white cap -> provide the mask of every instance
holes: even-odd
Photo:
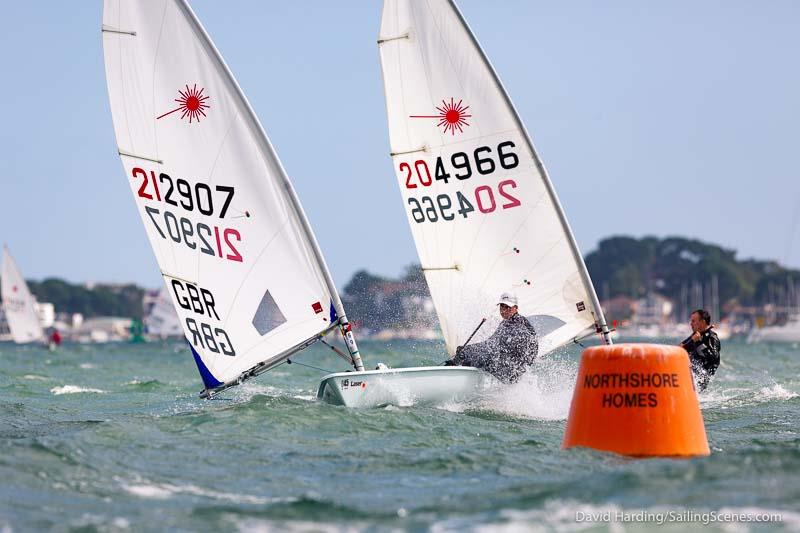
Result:
[[[516,295],[507,291],[506,293],[501,294],[498,304],[504,304],[510,307],[517,306],[518,302]]]

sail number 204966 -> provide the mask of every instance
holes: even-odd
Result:
[[[451,221],[455,219],[457,214],[465,218],[477,209],[480,213],[487,214],[491,213],[498,209],[508,209],[522,205],[520,201],[510,193],[518,186],[514,180],[509,179],[497,183],[498,197],[496,198],[493,188],[488,185],[478,186],[474,191],[474,198],[470,199],[459,190],[455,195],[455,201],[447,194],[440,194],[434,197],[429,196],[413,197],[408,197],[408,203],[413,220],[418,223],[429,222],[435,223],[440,220]]]
[[[515,144],[511,141],[506,141],[498,144],[496,148],[496,162],[491,146],[480,146],[474,150],[471,157],[465,152],[459,152],[453,153],[447,162],[441,155],[437,159],[433,173],[426,160],[422,159],[417,160],[412,163],[406,162],[399,163],[399,171],[405,178],[405,188],[410,189],[430,186],[435,181],[447,184],[453,177],[457,180],[466,180],[470,178],[476,173],[480,175],[489,175],[493,173],[499,168],[509,170],[516,168],[519,164],[519,158],[513,150]]]
[[[454,179],[453,183],[463,183],[474,175],[489,176],[497,171],[511,170],[519,166],[519,156],[514,152],[515,144],[511,141],[505,141],[498,144],[495,150],[488,146],[477,147],[471,155],[464,152],[456,152],[448,157],[438,156],[433,173],[425,159],[419,159],[413,162],[400,162],[398,168],[404,180],[406,189],[423,189],[435,183],[445,185]],[[521,206],[514,190],[518,187],[514,179],[505,179],[493,185],[485,184],[479,185],[471,192],[463,189],[452,194],[410,196],[407,201],[412,219],[417,223],[447,221],[455,220],[457,215],[467,218],[472,212],[486,214]]]

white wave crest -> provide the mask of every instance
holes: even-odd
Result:
[[[243,494],[221,492],[192,485],[178,485],[163,483],[153,483],[146,480],[138,479],[132,482],[120,482],[122,489],[135,496],[148,499],[167,499],[175,495],[187,495],[198,496],[240,504],[263,505],[278,503],[290,503],[298,500],[297,498],[289,497],[266,497]]]
[[[360,520],[356,521],[350,521],[346,526],[341,524],[333,523],[329,524],[305,520],[276,520],[257,518],[241,518],[231,514],[228,518],[237,531],[244,533],[267,533],[275,531],[280,531],[290,533],[356,533],[360,531],[370,530],[371,524],[365,521]]]
[[[730,406],[735,406],[773,401],[777,400],[782,401],[789,400],[800,396],[798,393],[788,390],[778,383],[773,384],[754,389],[741,387],[716,390],[709,390],[699,394],[698,398],[703,409],[714,407],[718,407],[724,409]]]
[[[58,395],[66,394],[83,393],[98,393],[103,394],[107,392],[99,389],[92,388],[88,388],[72,385],[65,385],[60,387],[55,387],[50,390],[53,394]]]

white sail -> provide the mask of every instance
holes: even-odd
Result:
[[[298,200],[267,137],[234,78],[187,3],[181,0],[104,0],[103,33],[106,74],[116,139],[126,175],[149,239],[208,391],[228,386],[277,364],[318,337],[340,321],[341,303]]]
[[[496,315],[497,296],[506,291],[517,293],[520,312],[531,319],[540,336],[540,355],[599,329],[607,329],[591,282],[552,185],[507,94],[455,5],[449,0],[385,0],[379,39],[389,127],[391,154],[411,229],[449,351],[464,342],[483,317]]]
[[[168,289],[165,285],[159,292],[144,320],[147,334],[151,336],[162,338],[183,336],[183,329],[182,322],[175,309]]]
[[[17,343],[26,343],[44,340],[44,334],[35,307],[35,301],[26,283],[8,249],[4,246],[3,251],[1,279],[1,286],[3,307],[13,340]]]

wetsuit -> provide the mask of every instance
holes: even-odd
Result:
[[[710,379],[715,373],[720,364],[720,358],[721,344],[717,334],[710,327],[701,333],[700,341],[693,341],[691,336],[683,341],[681,345],[689,354],[692,371],[700,391],[704,391],[707,387]]]
[[[538,340],[534,328],[526,318],[517,313],[507,319],[503,320],[496,330],[486,341],[458,348],[454,358],[444,364],[451,365],[476,367],[492,374],[505,383],[515,383],[526,370],[528,365],[532,364],[538,354]]]

